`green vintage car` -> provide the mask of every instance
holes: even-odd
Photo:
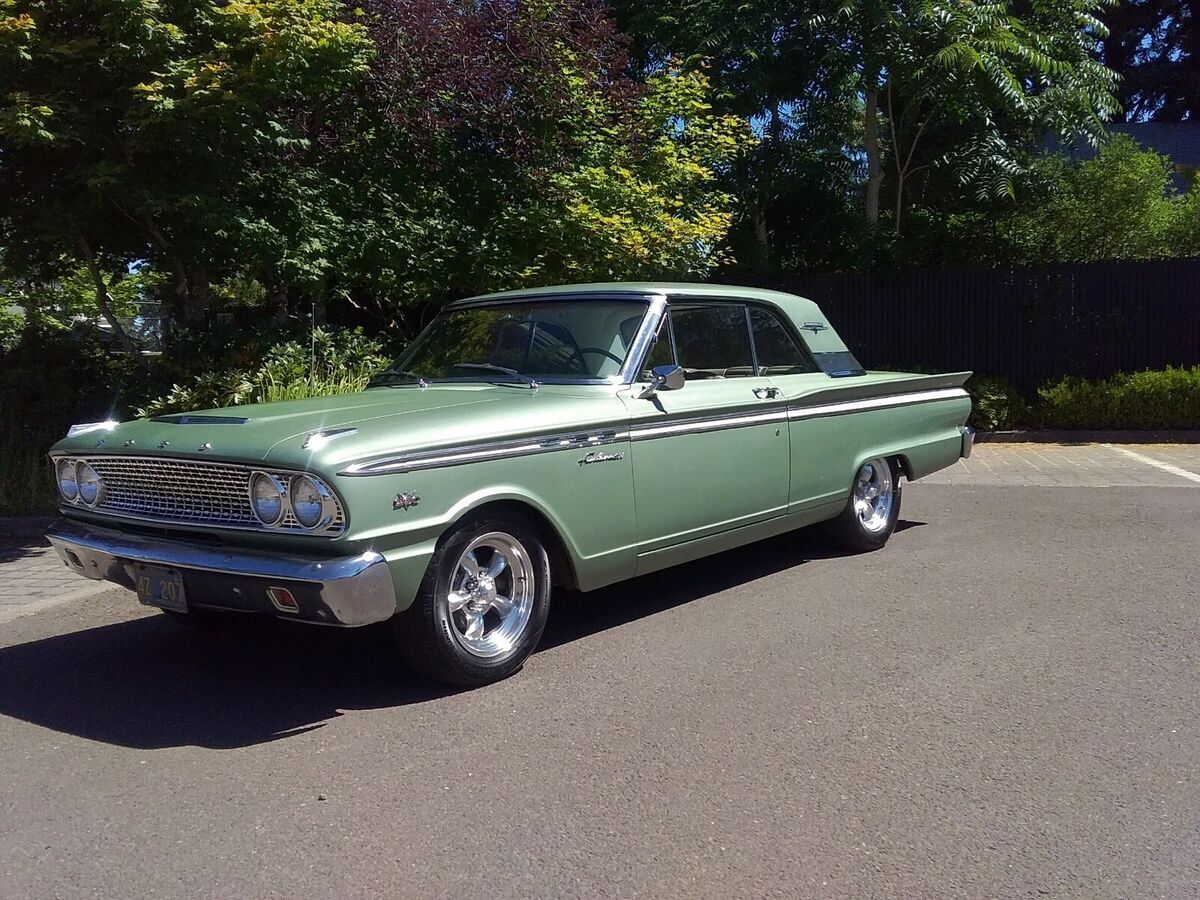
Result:
[[[629,283],[567,286],[487,295],[452,303],[367,390],[354,394],[77,426],[51,450],[63,516],[47,534],[67,565],[83,576],[122,584],[180,621],[204,620],[211,610],[262,612],[301,622],[349,626],[392,620],[403,656],[417,669],[450,683],[477,686],[514,673],[534,649],[543,631],[554,585],[586,591],[819,522],[852,551],[884,545],[898,522],[902,478],[918,479],[971,453],[966,373],[927,375],[864,371],[814,302],[779,292],[705,284]]]

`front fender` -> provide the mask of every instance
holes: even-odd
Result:
[[[399,609],[405,609],[414,599],[439,539],[468,513],[496,502],[523,504],[549,524],[570,561],[578,587],[584,591],[633,575],[636,561],[632,468],[627,449],[618,443],[610,448],[627,452],[603,465],[580,465],[583,451],[569,449],[521,458],[487,461],[397,474],[337,477],[337,487],[351,511],[351,531],[344,539],[382,554],[394,573]]]

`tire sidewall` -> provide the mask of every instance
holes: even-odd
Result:
[[[494,681],[518,670],[539,642],[548,616],[551,589],[549,556],[536,529],[525,520],[515,516],[474,518],[463,522],[447,538],[440,550],[432,575],[431,589],[425,598],[426,613],[430,618],[436,641],[447,658],[466,680],[481,683]],[[475,656],[463,647],[455,635],[455,628],[446,600],[459,558],[469,543],[477,537],[491,531],[507,532],[522,545],[535,571],[533,607],[525,630],[508,653],[491,659]]]

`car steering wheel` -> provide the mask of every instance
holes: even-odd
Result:
[[[576,348],[573,352],[569,361],[578,360],[578,364],[582,374],[588,374],[586,367],[582,358],[584,354],[591,353],[603,355],[618,364],[618,368],[622,363],[622,359],[609,351],[600,348],[586,347],[584,348]]]

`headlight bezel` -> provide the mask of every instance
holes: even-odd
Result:
[[[59,457],[54,460],[54,466],[57,489],[60,497],[68,503],[75,503],[79,501],[79,495],[77,476],[77,460],[69,457]],[[70,478],[71,492],[64,489],[64,469]]]
[[[329,487],[319,478],[309,473],[298,473],[291,478],[288,488],[288,503],[293,516],[298,524],[307,531],[318,531],[328,527],[335,519],[337,511],[337,503]],[[310,522],[306,522],[302,517],[297,507],[296,494],[304,483],[311,485],[319,499],[320,505],[317,516]]]
[[[89,508],[95,508],[103,502],[105,489],[103,478],[99,472],[88,461],[80,459],[75,461],[75,473],[78,502]],[[85,473],[89,473],[94,477],[95,495],[90,501],[85,495],[84,487]]]
[[[284,484],[282,480],[273,473],[255,470],[251,475],[248,488],[249,499],[251,510],[262,526],[269,528],[275,528],[283,521],[289,507],[289,485]],[[279,506],[277,515],[269,521],[260,514],[256,498],[256,488],[261,479],[274,486]]]

